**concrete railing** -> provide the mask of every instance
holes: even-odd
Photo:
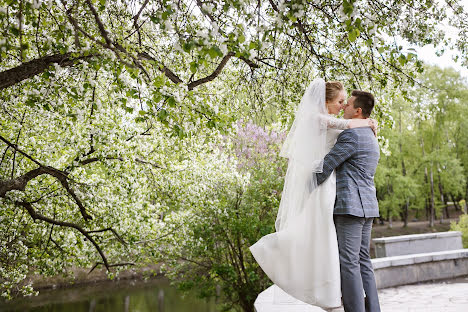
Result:
[[[399,236],[372,239],[376,246],[376,252],[379,258],[372,259],[376,281],[378,289],[441,279],[449,279],[468,275],[468,249],[462,249],[461,232],[442,232],[435,233]],[[255,303],[255,311],[260,312],[316,312],[324,310],[304,303],[291,297],[291,301],[285,304],[273,303],[274,291],[279,291],[275,284],[260,294]]]
[[[407,235],[390,237],[378,238],[372,240],[375,245],[375,254],[377,258],[399,256],[404,255],[434,252],[454,250],[462,249],[462,236],[461,232],[455,231],[448,232],[444,232],[421,234]]]
[[[397,236],[373,239],[375,246],[376,258],[372,260],[375,275],[378,288],[384,288],[441,279],[448,279],[468,275],[468,249],[463,249],[461,232],[452,231],[450,232],[445,232],[421,234]]]
[[[427,253],[380,258],[372,259],[372,262],[377,285],[378,288],[384,288],[436,280],[445,279],[450,279],[468,275],[468,249],[455,250]]]

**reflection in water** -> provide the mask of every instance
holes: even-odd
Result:
[[[35,297],[18,299],[7,303],[0,301],[0,312],[8,311],[15,312],[114,312],[120,311],[131,312],[163,312],[167,311],[176,312],[216,312],[214,300],[207,301],[191,296],[181,297],[181,293],[174,288],[170,286],[168,281],[164,279],[157,279],[146,282],[142,281],[128,281],[110,282],[66,289],[46,290],[41,291],[39,296]]]
[[[160,312],[164,312],[164,290],[162,289],[160,289],[158,295],[158,302],[159,310]]]
[[[130,298],[128,295],[125,298],[125,303],[124,310],[125,312],[129,312]]]
[[[94,299],[93,299],[90,301],[89,312],[94,312],[96,304],[96,300]]]

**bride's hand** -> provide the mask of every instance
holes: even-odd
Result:
[[[348,125],[348,128],[368,127],[370,127],[373,131],[375,136],[377,136],[378,128],[378,122],[374,119],[369,118],[365,119],[351,119]]]

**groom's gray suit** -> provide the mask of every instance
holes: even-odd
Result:
[[[323,172],[316,175],[318,184],[324,182],[335,169],[336,171],[336,198],[334,210],[334,218],[337,234],[340,261],[341,285],[344,307],[346,312],[376,312],[380,311],[379,303],[375,280],[369,253],[370,239],[373,218],[379,216],[379,212],[374,183],[374,176],[379,158],[379,147],[371,127],[344,130],[338,137],[335,145],[324,159]],[[367,297],[364,300],[363,288]]]

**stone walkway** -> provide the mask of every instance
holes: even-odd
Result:
[[[382,308],[382,312],[390,312],[394,311],[409,312],[459,312],[468,311],[468,278],[465,282],[431,284],[409,285],[379,290],[379,295]]]
[[[379,296],[382,312],[461,312],[468,311],[468,277],[450,281],[430,284],[409,285],[392,288],[383,289],[379,289]],[[325,310],[296,302],[290,305],[284,305],[280,306],[271,304],[265,296],[260,304],[256,304],[257,312],[272,312],[276,311],[287,312],[291,311],[304,312],[320,312]],[[333,309],[332,312],[344,312],[343,308]]]

